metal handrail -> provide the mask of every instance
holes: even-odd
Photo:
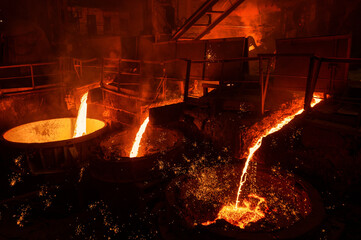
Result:
[[[322,57],[314,56],[311,58],[310,67],[310,72],[307,80],[307,84],[305,98],[304,109],[308,111],[311,109],[311,104],[313,96],[317,82],[319,76],[320,70],[322,63],[343,63],[348,64],[352,63],[361,64],[361,58],[349,58],[327,57]]]
[[[40,66],[51,65],[58,64],[58,62],[49,62],[45,63],[38,63],[26,64],[12,65],[4,66],[0,66],[0,69],[17,68],[22,67],[36,66]]]
[[[25,68],[23,67],[29,68],[30,75],[9,76],[0,78],[0,81],[23,79],[31,79],[31,87],[6,87],[1,89],[2,94],[3,93],[8,93],[21,92],[31,90],[39,89],[40,86],[41,88],[48,87],[53,87],[55,83],[47,84],[37,85],[35,81],[35,79],[39,77],[53,76],[62,75],[59,73],[54,73],[52,70],[51,73],[41,74],[34,74],[34,68],[40,67],[45,66],[59,66],[59,62],[47,62],[45,63],[39,63],[23,64],[4,66],[0,66],[0,70],[12,69],[19,68],[17,69]],[[60,84],[55,84],[58,85]]]

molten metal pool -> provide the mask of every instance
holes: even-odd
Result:
[[[225,237],[235,239],[287,239],[296,236],[302,236],[318,226],[322,220],[324,212],[321,199],[316,190],[306,182],[291,174],[285,173],[278,169],[267,169],[253,166],[248,176],[248,180],[240,197],[245,204],[240,204],[239,209],[249,209],[241,214],[244,219],[254,219],[251,221],[247,221],[242,228],[236,223],[226,221],[217,217],[222,207],[234,203],[234,197],[233,193],[237,187],[237,179],[239,166],[228,167],[205,168],[193,174],[176,179],[170,184],[167,193],[167,208],[175,218],[166,221],[174,221],[177,227],[171,231],[176,231],[180,226],[186,229],[193,229],[208,234],[212,233],[220,237]]]
[[[181,133],[175,130],[152,126],[148,126],[139,142],[139,154],[135,157],[129,157],[130,153],[134,145],[135,136],[139,133],[138,129],[128,130],[119,132],[115,132],[100,142],[99,156],[91,162],[90,168],[92,176],[104,182],[129,182],[138,181],[146,179],[156,179],[172,162],[180,150],[183,137]]]
[[[51,119],[33,122],[21,125],[13,128],[9,130],[3,134],[4,139],[9,142],[16,143],[28,144],[39,143],[47,143],[51,142],[53,143],[73,139],[74,130],[75,126],[76,118],[58,118],[56,119]],[[86,135],[91,134],[105,127],[105,122],[95,119],[86,118]]]
[[[49,174],[68,171],[75,168],[79,168],[86,164],[91,153],[90,150],[92,146],[96,145],[99,136],[106,130],[106,126],[105,122],[96,119],[86,118],[86,133],[78,137],[73,136],[76,123],[76,118],[56,118],[28,123],[13,128],[7,131],[2,135],[4,143],[18,155],[25,155],[28,168],[32,174]]]

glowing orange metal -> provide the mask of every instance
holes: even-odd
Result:
[[[305,110],[301,109],[293,115],[286,117],[275,126],[271,128],[257,140],[256,144],[249,149],[249,153],[244,167],[242,173],[240,180],[235,207],[236,208],[238,207],[239,201],[239,197],[241,193],[243,184],[245,183],[246,179],[246,174],[248,169],[249,163],[252,158],[254,154],[262,144],[262,139],[268,135],[278,131],[279,130],[284,126],[290,122],[296,116],[300,114]],[[321,101],[321,99],[317,98],[312,99],[314,100],[310,107],[312,107]]]
[[[216,222],[219,219],[223,219],[230,223],[239,227],[244,228],[248,223],[252,222],[256,222],[261,219],[265,217],[264,211],[268,210],[265,199],[254,194],[249,194],[248,197],[257,200],[256,206],[250,201],[247,199],[243,200],[242,206],[235,208],[235,206],[230,204],[223,207],[218,214],[216,219],[213,221],[209,221],[201,224],[204,225],[209,225]],[[263,208],[262,206],[263,203]]]
[[[265,213],[261,210],[260,206],[262,203],[266,204],[265,199],[254,194],[247,195],[250,198],[254,198],[259,200],[256,207],[252,209],[251,204],[247,199],[243,199],[242,206],[239,206],[239,198],[242,191],[242,188],[247,179],[246,176],[249,164],[255,152],[258,150],[262,143],[262,139],[268,135],[278,131],[284,126],[290,122],[296,116],[302,113],[305,109],[300,109],[298,112],[285,118],[279,122],[273,127],[267,130],[256,142],[249,150],[248,156],[245,163],[240,180],[239,186],[237,194],[236,204],[223,206],[217,216],[216,220],[202,223],[204,225],[208,225],[214,223],[218,219],[223,219],[232,224],[243,228],[250,222],[255,222],[265,217]],[[322,99],[314,97],[311,106],[312,107],[319,103]]]
[[[140,144],[140,142],[145,131],[149,121],[149,117],[147,117],[144,121],[142,125],[140,127],[136,135],[135,141],[134,141],[132,149],[130,153],[130,158],[132,158],[137,157]]]
[[[87,104],[88,92],[81,97],[81,103],[78,112],[78,114],[75,126],[73,138],[79,137],[85,135],[86,133],[86,127],[87,109]]]

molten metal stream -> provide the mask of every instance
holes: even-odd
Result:
[[[87,104],[88,92],[86,92],[81,98],[81,103],[78,112],[78,114],[75,126],[73,138],[79,137],[85,135],[86,133],[86,128],[87,110]]]
[[[261,219],[265,217],[264,210],[265,212],[268,208],[266,204],[265,199],[254,194],[249,194],[247,198],[252,198],[258,200],[257,205],[252,207],[252,205],[248,199],[244,199],[241,206],[239,206],[240,201],[239,198],[242,191],[242,187],[246,181],[247,172],[249,164],[255,152],[258,150],[262,143],[262,139],[268,135],[278,131],[284,126],[290,122],[296,116],[302,113],[304,110],[303,108],[296,113],[292,115],[285,118],[281,121],[271,128],[256,141],[256,144],[249,149],[249,153],[243,169],[241,177],[237,194],[236,202],[234,206],[230,205],[223,206],[219,213],[214,221],[209,221],[201,224],[204,225],[209,225],[213,223],[219,219],[223,219],[230,223],[239,227],[244,228],[248,223],[252,222],[256,222]],[[311,106],[314,106],[322,100],[314,98]],[[264,211],[261,211],[263,207]]]
[[[303,109],[302,109],[293,115],[289,116],[285,118],[275,126],[267,131],[264,135],[259,138],[254,146],[249,149],[249,153],[244,167],[242,173],[240,180],[236,201],[235,208],[238,208],[239,201],[239,197],[242,191],[242,187],[246,180],[246,174],[248,169],[249,163],[253,156],[256,151],[258,150],[262,143],[262,139],[268,135],[278,131],[279,130],[284,126],[290,122],[296,116],[300,114],[305,110]],[[322,100],[314,98],[314,101],[311,106],[312,107],[314,106]]]
[[[130,153],[130,158],[132,158],[137,157],[140,145],[140,142],[145,131],[149,121],[149,117],[147,117],[144,121],[142,125],[140,127],[136,135],[135,141],[134,141],[132,149]]]

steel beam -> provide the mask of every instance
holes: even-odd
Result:
[[[200,34],[195,38],[195,40],[199,40],[207,34],[215,27],[225,18],[237,8],[240,4],[244,2],[244,0],[238,0],[222,14],[217,18],[216,18],[214,22],[213,22]]]
[[[188,18],[181,28],[173,35],[171,39],[173,40],[177,40],[187,31],[203,16],[220,0],[208,0],[189,18]]]

